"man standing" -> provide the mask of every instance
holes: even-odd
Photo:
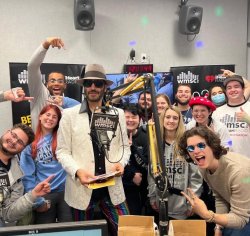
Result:
[[[250,118],[249,114],[250,108],[250,102],[246,101],[244,94],[244,82],[242,77],[238,75],[234,75],[225,79],[224,84],[226,91],[227,100],[227,104],[220,107],[213,113],[213,117],[219,120],[226,125],[229,131],[232,140],[233,146],[233,151],[244,155],[250,157],[249,152],[247,148],[250,144],[250,130],[249,132]]]
[[[182,114],[184,123],[185,125],[191,121],[192,119],[192,111],[189,105],[189,102],[192,96],[191,90],[191,86],[188,84],[178,84],[177,91],[175,95],[176,103],[175,105],[178,107]]]
[[[57,158],[67,173],[65,192],[65,200],[73,209],[75,220],[90,220],[94,219],[94,209],[98,204],[109,224],[112,235],[117,235],[118,216],[128,214],[122,182],[121,175],[130,156],[130,151],[126,129],[126,124],[123,110],[117,108],[107,109],[106,114],[112,113],[119,115],[119,122],[117,130],[113,134],[112,131],[107,131],[108,138],[111,139],[110,150],[111,155],[105,157],[105,152],[99,137],[98,136],[98,131],[94,129],[90,129],[91,116],[95,112],[97,107],[103,106],[103,97],[106,91],[107,87],[111,85],[112,81],[106,79],[106,75],[103,66],[96,64],[90,64],[86,66],[83,82],[85,98],[81,105],[64,110],[63,116],[60,122],[58,133]],[[116,170],[115,184],[109,186],[96,189],[91,189],[88,184],[99,175],[112,172]]]
[[[43,107],[47,104],[49,100],[63,108],[68,108],[79,104],[79,102],[73,99],[68,97],[64,97],[63,94],[66,88],[66,82],[64,74],[60,72],[54,71],[49,74],[46,80],[46,85],[43,84],[42,79],[42,75],[40,69],[41,64],[42,64],[48,50],[50,46],[60,49],[64,47],[64,42],[60,38],[56,37],[52,37],[46,39],[37,49],[34,53],[28,65],[28,84],[30,95],[34,97],[34,99],[31,103],[31,114],[32,126],[33,130],[36,130],[38,120],[38,116]]]
[[[5,132],[5,134],[1,136],[0,141],[0,192],[1,196],[0,201],[0,227],[5,225],[5,221],[12,222],[19,219],[24,216],[27,212],[31,210],[36,198],[40,197],[50,192],[50,187],[49,182],[52,178],[52,175],[39,184],[32,190],[24,195],[24,188],[21,179],[23,177],[23,173],[19,166],[19,161],[17,155],[28,145],[34,140],[34,134],[31,128],[23,124],[16,124],[13,128]]]

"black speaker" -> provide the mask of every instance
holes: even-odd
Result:
[[[84,31],[93,30],[95,25],[95,15],[94,0],[75,0],[74,5],[74,21],[75,29]]]
[[[181,6],[179,17],[179,31],[181,34],[190,35],[197,34],[199,33],[202,20],[203,8],[198,6],[186,5],[182,5],[184,6]]]

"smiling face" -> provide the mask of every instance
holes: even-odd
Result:
[[[162,114],[160,113],[165,110],[169,105],[166,100],[162,97],[157,97],[156,100],[158,114]]]
[[[47,83],[47,87],[50,93],[50,95],[55,96],[62,96],[66,87],[65,78],[63,74],[61,73],[55,72],[53,72],[49,74]]]
[[[151,94],[150,93],[146,93],[146,104],[144,98],[144,96],[145,98],[144,93],[142,93],[139,98],[138,102],[139,106],[143,109],[150,109],[152,106]]]
[[[226,88],[226,94],[228,99],[228,103],[232,105],[235,105],[243,103],[245,101],[244,94],[244,90],[241,85],[240,82],[236,81],[231,81],[227,83]]]
[[[133,133],[136,129],[137,131],[137,129],[139,125],[140,119],[138,114],[133,114],[132,112],[124,110],[126,111],[124,112],[125,114],[126,123],[128,132],[132,132]]]
[[[218,159],[216,159],[211,148],[211,147],[208,146],[204,138],[201,137],[197,135],[187,138],[187,150],[189,155],[192,159],[198,166],[200,168],[204,169],[208,169],[212,171],[212,172],[215,171],[218,165]],[[189,146],[192,151],[189,151],[189,147],[188,149]]]
[[[196,122],[200,125],[205,125],[205,127],[208,123],[208,118],[211,113],[211,112],[208,107],[201,105],[193,105],[192,110],[192,115]]]
[[[19,153],[24,149],[28,142],[28,137],[26,133],[21,129],[20,128],[16,128],[16,129],[9,130],[1,137],[0,142],[0,149],[4,154],[9,155],[14,155]]]
[[[183,85],[182,85],[178,87],[177,92],[175,96],[176,99],[179,104],[183,105],[187,105],[192,96],[190,87]]]
[[[51,108],[47,111],[39,116],[40,124],[41,122],[41,127],[44,133],[51,132],[52,132],[54,128],[55,128],[58,123],[59,118],[58,115],[55,110]]]
[[[177,114],[174,110],[168,109],[165,114],[164,119],[164,127],[166,131],[176,131],[178,127],[179,121],[179,117],[178,112]]]

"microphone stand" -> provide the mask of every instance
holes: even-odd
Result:
[[[138,85],[144,81],[143,89],[145,94],[146,89],[148,84],[149,85],[152,103],[152,109],[155,126],[155,131],[157,148],[159,159],[159,164],[161,169],[161,173],[156,176],[153,176],[156,184],[157,190],[159,197],[159,228],[160,236],[167,236],[168,234],[169,221],[168,212],[168,203],[167,174],[165,164],[164,162],[163,145],[160,128],[159,119],[155,97],[156,97],[154,81],[153,80],[154,78],[152,74],[148,74],[138,78],[134,81],[128,84],[123,85],[109,91],[112,92],[122,88],[126,88],[117,96],[113,97],[109,96],[109,103],[113,99],[117,97],[121,97],[136,92],[141,91],[142,85],[138,86],[133,91],[133,86]],[[145,110],[146,121],[148,121],[147,106]],[[150,140],[149,133],[149,128],[147,124],[148,141]],[[151,166],[152,162],[149,157],[149,166]],[[146,105],[146,97],[144,94],[144,101]],[[147,84],[146,82],[147,79]],[[149,144],[152,145],[154,144]]]
[[[159,198],[159,228],[160,236],[167,236],[168,234],[169,223],[168,210],[168,198],[167,181],[167,177],[165,164],[163,158],[164,157],[163,150],[163,143],[161,135],[159,119],[155,97],[156,97],[155,87],[152,75],[150,79],[149,77],[150,90],[152,103],[152,108],[153,116],[155,127],[156,141],[158,149],[160,166],[162,170],[162,173],[155,178],[155,181],[158,192]],[[149,159],[149,164],[150,162],[150,157]]]

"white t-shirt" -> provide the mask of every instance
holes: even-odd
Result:
[[[240,112],[240,106],[246,113],[250,114],[250,102],[245,102],[245,103],[238,106],[230,106],[226,104],[216,109],[217,110],[213,112],[213,118],[219,120],[227,126],[229,133],[233,143],[233,151],[241,154],[246,156],[250,158],[250,154],[249,150],[250,144],[250,125],[245,122],[238,122],[236,119],[236,112]]]

